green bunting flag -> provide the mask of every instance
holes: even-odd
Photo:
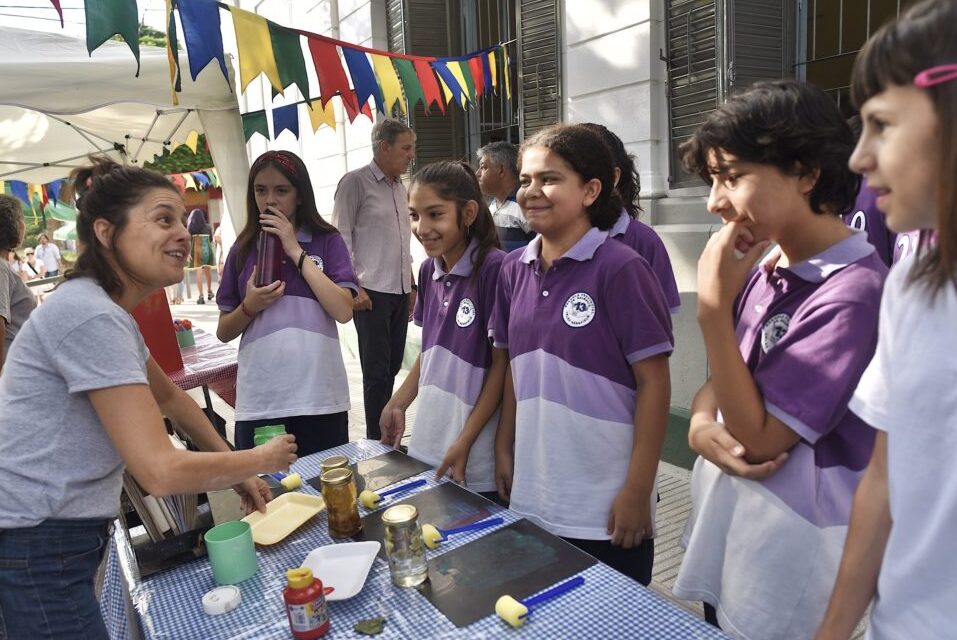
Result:
[[[297,86],[302,96],[308,99],[310,96],[308,78],[300,44],[300,35],[270,21],[268,25],[276,63],[279,73],[280,79],[284,89],[293,84]]]
[[[90,54],[114,35],[120,35],[125,41],[133,53],[137,63],[136,77],[139,77],[140,59],[137,9],[136,0],[85,0],[86,31],[87,50]]]
[[[258,111],[242,114],[242,123],[245,141],[248,142],[255,133],[259,133],[268,140],[270,139],[268,125],[268,118],[265,110]]]
[[[416,103],[421,102],[426,109],[428,108],[423,90],[417,75],[412,61],[400,58],[393,58],[395,68],[400,79],[407,101],[409,110],[414,111]]]

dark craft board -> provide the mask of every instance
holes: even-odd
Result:
[[[449,529],[467,525],[483,520],[503,510],[500,506],[452,482],[448,482],[406,497],[398,497],[388,504],[410,504],[416,507],[418,514],[417,520],[420,525],[430,523],[441,529]],[[385,533],[381,520],[384,509],[380,509],[362,518],[363,530],[353,539],[383,542]],[[384,544],[379,551],[380,558],[386,559]]]
[[[358,493],[367,488],[376,491],[389,486],[433,468],[429,465],[397,451],[388,452],[350,465],[354,473]],[[306,481],[317,490],[321,490],[320,480],[318,476]]]
[[[415,588],[424,596],[457,627],[464,627],[494,613],[495,603],[501,595],[509,595],[520,601],[546,588],[557,584],[597,563],[596,559],[527,520],[523,519],[429,560],[428,565],[429,580]],[[574,615],[554,608],[549,615]]]

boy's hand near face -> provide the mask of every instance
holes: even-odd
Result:
[[[754,238],[750,230],[736,222],[730,222],[710,238],[698,262],[698,318],[702,320],[717,314],[729,317],[736,298],[754,266],[767,249],[770,243],[766,241],[754,243]],[[737,253],[744,253],[740,258]]]

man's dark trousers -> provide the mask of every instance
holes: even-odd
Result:
[[[378,292],[366,289],[367,293],[372,302],[372,310],[354,311],[354,320],[358,336],[360,361],[363,375],[363,391],[367,438],[377,440],[381,437],[379,422],[382,411],[392,395],[395,377],[400,370],[404,353],[408,326],[408,294],[394,294]]]

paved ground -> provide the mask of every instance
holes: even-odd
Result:
[[[683,550],[677,543],[691,508],[690,489],[690,471],[662,461],[659,469],[659,491],[661,500],[657,508],[658,535],[656,539],[655,562],[651,588],[678,605],[701,615],[700,603],[690,603],[675,599],[671,592],[683,555]],[[362,383],[353,325],[349,324],[339,327],[353,407],[349,414],[350,440],[365,438],[365,416],[362,404]],[[196,304],[195,300],[171,307],[174,318],[188,318],[205,330],[214,334],[219,313],[214,303]],[[227,421],[227,435],[232,437],[233,419],[232,408],[213,394],[214,409]],[[417,332],[410,326],[410,352],[417,348]],[[413,423],[417,406],[414,402],[407,415],[408,425]],[[192,394],[202,406],[203,402],[201,392],[194,390]],[[865,627],[861,626],[854,638],[862,638]],[[405,375],[403,370],[397,379],[396,385],[400,385]],[[407,360],[415,355],[407,351]],[[238,345],[238,339],[233,343]]]

